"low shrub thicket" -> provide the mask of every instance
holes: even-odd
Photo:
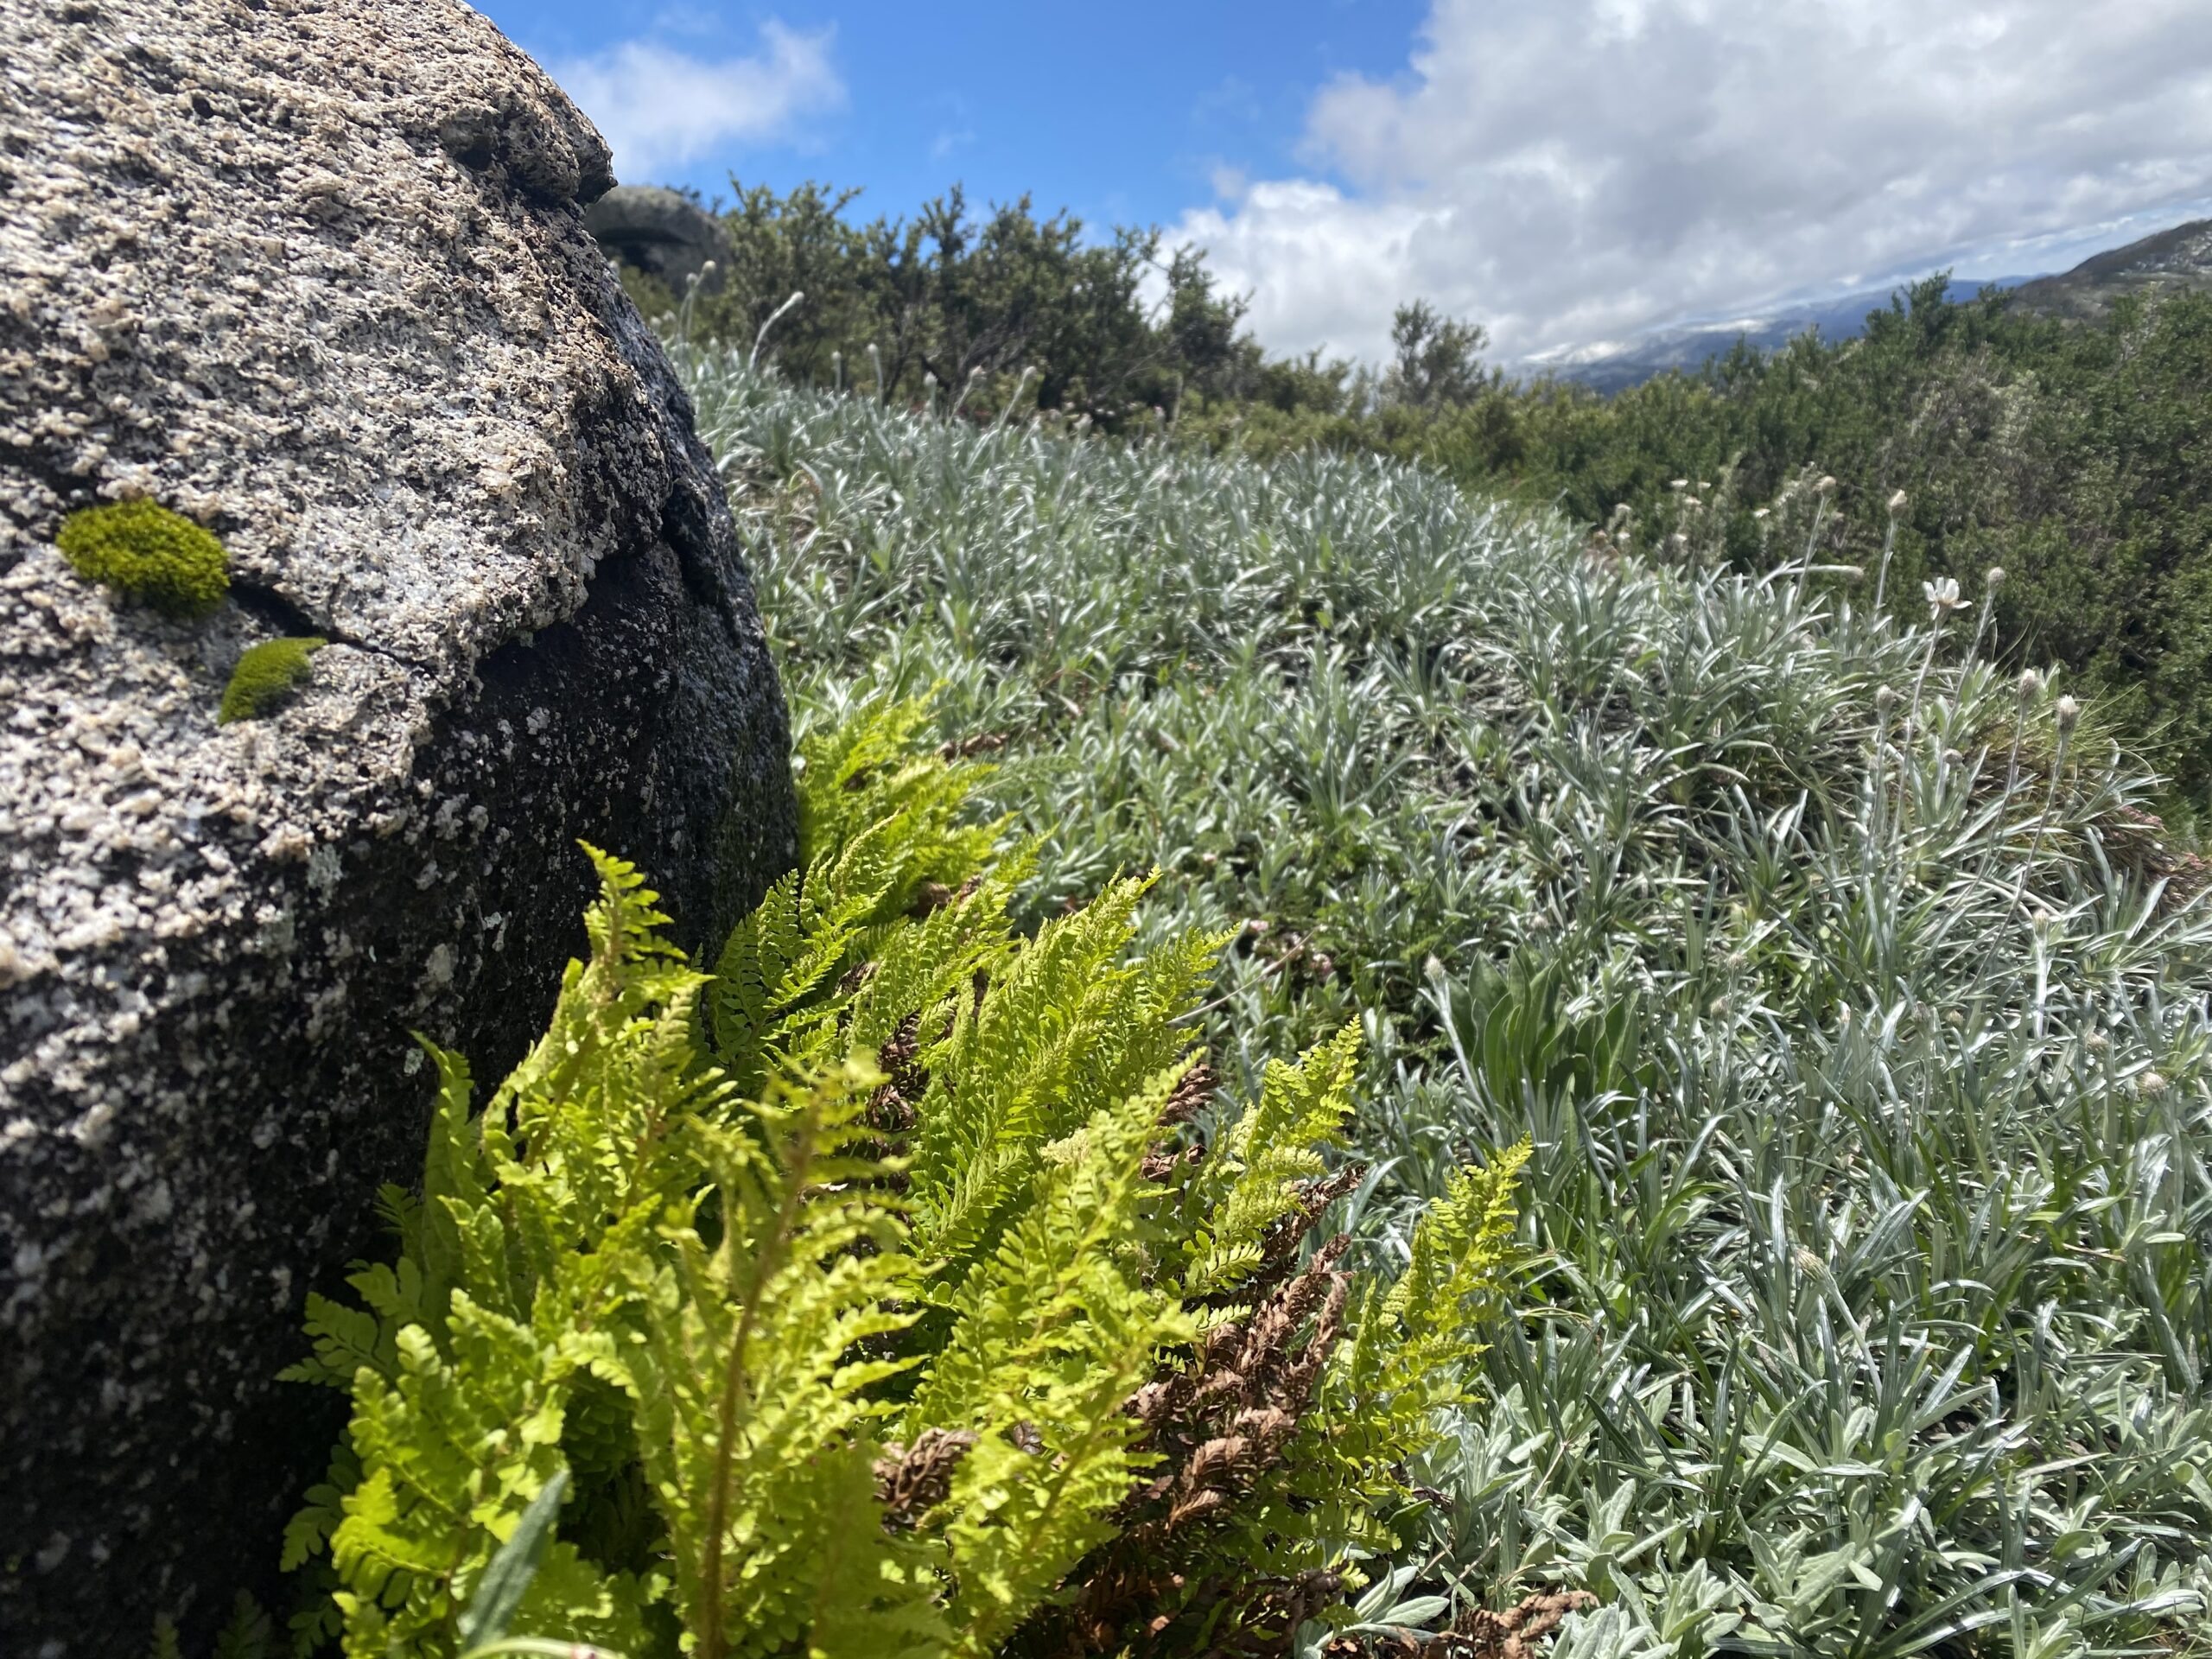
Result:
[[[1103,891],[1117,868],[1167,871],[1142,931],[1236,931],[1210,1007],[1216,1065],[1244,1079],[1367,1007],[1364,1106],[1352,1139],[1376,1167],[1346,1202],[1368,1259],[1404,1258],[1420,1213],[1474,1148],[1532,1141],[1522,1238],[1539,1269],[1483,1366],[1491,1403],[1447,1410],[1448,1446],[1414,1471],[1432,1503],[1399,1572],[1472,1618],[1537,1590],[1596,1592],[1557,1637],[1573,1659],[1728,1649],[1890,1659],[1929,1650],[2036,1656],[2207,1649],[2212,1341],[2212,938],[2202,868],[2143,810],[2154,785],[2063,685],[2000,675],[1979,656],[1978,595],[1932,583],[1921,626],[1876,615],[1808,522],[1753,574],[1695,538],[1662,568],[1397,465],[1303,453],[1263,465],[926,420],[781,386],[723,353],[677,347],[703,423],[728,470],[798,721],[820,730],[861,699],[937,689],[942,741],[998,763],[984,795],[1040,846],[1015,908],[1033,921]]]
[[[1947,575],[1965,583],[1994,563],[2012,572],[1992,622],[2006,661],[2051,658],[2090,678],[2175,779],[2174,804],[2197,812],[2212,798],[2212,499],[2203,460],[2212,430],[2212,296],[2184,293],[2122,298],[2094,320],[2061,322],[1996,292],[1961,297],[1940,276],[1912,285],[1870,314],[1861,337],[1823,340],[1808,332],[1771,353],[1740,345],[1694,371],[1669,372],[1610,395],[1547,374],[1522,379],[1483,362],[1484,332],[1407,295],[1395,314],[1392,363],[1379,372],[1340,358],[1270,359],[1243,326],[1244,302],[1218,287],[1201,249],[1166,247],[1157,229],[1090,235],[1065,214],[1039,219],[1025,200],[971,216],[957,191],[907,217],[861,220],[854,193],[809,184],[784,194],[734,186],[724,221],[733,261],[721,293],[676,296],[631,273],[641,305],[773,363],[790,379],[989,420],[1009,404],[1097,432],[1173,434],[1178,444],[1266,460],[1313,449],[1423,461],[1472,491],[1549,505],[1594,524],[1627,506],[1653,547],[1671,533],[1672,486],[1732,483],[1721,539],[1739,569],[1766,569],[1758,512],[1805,467],[1839,481],[1827,531],[1840,558],[1869,556],[1897,518],[1895,553],[1908,584]]]

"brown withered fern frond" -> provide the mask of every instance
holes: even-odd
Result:
[[[894,1531],[910,1530],[949,1496],[957,1465],[978,1440],[975,1433],[932,1427],[921,1433],[910,1446],[896,1442],[887,1443],[874,1465],[877,1498],[883,1507],[885,1526]]]
[[[1178,1129],[1192,1122],[1210,1102],[1218,1084],[1218,1075],[1202,1061],[1192,1066],[1178,1082],[1163,1105],[1158,1122],[1162,1128]],[[1141,1166],[1145,1179],[1162,1184],[1173,1180],[1178,1171],[1194,1167],[1204,1160],[1208,1152],[1203,1140],[1194,1139],[1185,1145],[1172,1138],[1164,1138],[1150,1146]]]
[[[1201,1061],[1191,1066],[1171,1091],[1160,1111],[1159,1121],[1163,1128],[1179,1127],[1192,1122],[1211,1100],[1219,1084],[1219,1075],[1209,1065]]]
[[[1282,1461],[1343,1331],[1350,1276],[1337,1267],[1350,1245],[1345,1235],[1332,1238],[1298,1271],[1295,1245],[1312,1217],[1327,1207],[1318,1190],[1338,1188],[1333,1175],[1285,1219],[1304,1218],[1244,1293],[1257,1299],[1248,1314],[1216,1325],[1185,1365],[1139,1389],[1124,1408],[1144,1426],[1142,1446],[1161,1459],[1151,1478],[1126,1500],[1115,1517],[1121,1531],[1071,1575],[1080,1588],[1070,1604],[1039,1611],[1014,1647],[1021,1654],[1059,1659],[1111,1651],[1200,1652],[1257,1659],[1287,1651],[1298,1624],[1341,1599],[1342,1579],[1333,1572],[1305,1573],[1288,1579],[1224,1573],[1206,1548],[1221,1520]]]
[[[919,1065],[919,1015],[906,1014],[879,1050],[876,1065],[886,1078],[871,1097],[868,1115],[870,1127],[886,1135],[899,1135],[915,1128],[918,1103],[927,1090],[929,1071]]]

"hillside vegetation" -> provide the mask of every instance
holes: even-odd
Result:
[[[1754,574],[1780,556],[1767,520],[1794,483],[1826,474],[1837,481],[1826,556],[1873,567],[1892,531],[1891,498],[1905,496],[1894,525],[1895,594],[1911,606],[1924,579],[1946,575],[1973,585],[1994,566],[2008,577],[1995,599],[1989,643],[2009,666],[2067,664],[2096,687],[2195,811],[2212,783],[2212,294],[2117,302],[2096,321],[2069,322],[2017,311],[2005,296],[1956,299],[1940,281],[1922,284],[1871,316],[1863,338],[1829,342],[1807,334],[1772,354],[1739,348],[1694,374],[1669,373],[1605,398],[1557,382],[1483,381],[1464,399],[1348,412],[1224,405],[1190,412],[1184,435],[1210,447],[1265,457],[1315,446],[1421,460],[1474,490],[1501,492],[1663,550],[1692,498],[1720,525],[1727,557]]]
[[[822,733],[880,699],[931,695],[946,751],[995,761],[984,798],[1039,850],[1012,908],[1033,925],[1103,893],[1117,872],[1162,874],[1136,918],[1140,940],[1236,931],[1205,1007],[1208,1047],[1232,1090],[1352,1017],[1368,1037],[1352,1149],[1366,1173],[1334,1211],[1376,1267],[1407,1260],[1413,1219],[1464,1164],[1527,1138],[1515,1307],[1478,1369],[1482,1402],[1450,1408],[1376,1580],[1418,1623],[1558,1587],[1596,1592],[1557,1637],[1573,1659],[1730,1649],[1892,1659],[1923,1651],[2037,1656],[2209,1649],[2212,1324],[2212,935],[2201,867],[2143,810],[2153,789],[2101,697],[1990,663],[1981,594],[1889,575],[1891,617],[1833,565],[1828,493],[1808,486],[1751,566],[1719,530],[1691,537],[1663,563],[1383,459],[1297,449],[1266,465],[1154,442],[1070,442],[1020,421],[969,424],[791,387],[719,349],[678,345],[677,358],[730,480],[798,724]]]
[[[1167,249],[1158,232],[1122,230],[1102,242],[1065,215],[1039,219],[1023,201],[973,216],[956,193],[908,218],[861,219],[854,194],[807,185],[785,194],[742,188],[724,218],[735,259],[725,292],[688,307],[689,331],[761,353],[798,384],[845,386],[903,407],[934,406],[986,423],[1010,404],[1093,431],[1171,433],[1185,445],[1263,458],[1312,449],[1422,461],[1472,491],[1561,511],[1651,550],[1666,547],[1684,496],[1724,523],[1726,556],[1754,575],[1773,562],[1758,513],[1803,473],[1838,480],[1827,531],[1834,560],[1872,563],[1890,528],[1888,503],[1903,490],[1892,591],[1912,601],[1929,576],[1975,583],[1992,565],[2009,573],[1992,619],[1990,644],[2007,666],[2064,664],[2094,683],[2178,790],[2169,804],[2192,812],[2212,786],[2212,295],[2177,290],[2153,302],[2107,294],[2091,321],[2059,322],[1996,295],[1961,300],[1940,279],[1918,285],[1871,317],[1865,338],[1827,342],[1808,335],[1771,354],[1742,348],[1695,372],[1670,372],[1609,397],[1562,379],[1516,380],[1484,361],[1484,331],[1413,300],[1398,310],[1395,360],[1375,372],[1323,357],[1270,358],[1243,327],[1243,302],[1219,288],[1198,249]],[[632,279],[650,315],[664,315],[681,299]]]

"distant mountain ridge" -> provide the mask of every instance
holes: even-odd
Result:
[[[2136,293],[2165,294],[2212,290],[2212,219],[2186,223],[2089,258],[2066,273],[2042,277],[2022,285],[2014,296],[2014,306],[2034,313],[2091,321],[2103,316],[2116,298]]]
[[[1886,307],[1907,284],[1859,290],[1830,300],[1798,302],[1770,311],[1725,321],[1696,321],[1655,329],[1627,343],[1545,354],[1530,359],[1526,367],[1607,392],[1623,390],[1670,371],[1694,372],[1713,357],[1726,355],[1740,339],[1761,352],[1776,350],[1810,327],[1829,340],[1853,338],[1864,332],[1867,314]],[[1954,280],[1954,289],[1972,293],[1986,287],[2018,290],[2035,279],[2014,276]]]
[[[1540,354],[1523,365],[1533,373],[1548,373],[1606,392],[1618,391],[1670,371],[1694,372],[1743,340],[1758,350],[1772,351],[1809,327],[1831,341],[1862,334],[1868,312],[1886,307],[1903,283],[1855,292],[1831,300],[1800,302],[1734,319],[1689,322],[1654,329],[1628,342]],[[2132,294],[2212,291],[2212,219],[2183,224],[2090,257],[2065,273],[2050,275],[1954,279],[1954,289],[1972,294],[1989,286],[2011,292],[2014,306],[2035,314],[2088,321],[2103,317],[2117,298]]]

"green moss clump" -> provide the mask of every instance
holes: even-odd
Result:
[[[320,636],[273,639],[249,648],[239,658],[222,698],[216,720],[219,725],[264,717],[288,701],[295,688],[309,675],[308,658],[327,643]]]
[[[228,592],[227,555],[220,541],[206,529],[174,512],[148,500],[130,500],[87,508],[67,516],[56,539],[60,550],[79,575],[108,586],[170,615],[188,618],[206,615],[219,606]]]

